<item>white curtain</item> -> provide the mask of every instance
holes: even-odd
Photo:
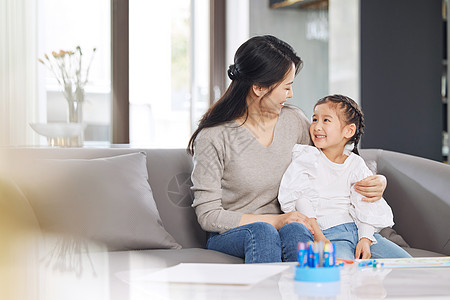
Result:
[[[29,123],[39,121],[39,116],[37,74],[37,0],[0,0],[0,146],[14,146],[37,145],[40,137],[30,128]]]

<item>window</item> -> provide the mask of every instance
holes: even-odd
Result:
[[[168,148],[182,148],[186,146],[192,132],[196,127],[196,123],[209,106],[209,0],[150,1],[146,0],[128,0],[129,42],[129,99],[120,99],[129,102],[130,145],[137,146]],[[93,48],[97,49],[92,65],[86,90],[86,101],[83,107],[83,120],[87,125],[85,132],[85,145],[110,144],[112,135],[111,30],[111,0],[90,1],[86,0],[75,1],[63,0],[39,0],[39,57],[43,57],[45,53],[62,50],[73,50],[79,45],[88,58]],[[41,102],[46,103],[47,122],[67,122],[67,103],[61,92],[61,88],[51,72],[41,65],[39,71],[46,78],[42,82]]]
[[[185,148],[196,122],[208,107],[209,65],[209,6],[207,0],[185,0],[163,1],[129,0],[129,25],[130,115],[130,144],[137,146],[168,148]]]
[[[44,53],[48,54],[53,51],[66,50],[74,50],[79,45],[83,52],[83,59],[87,60],[90,56],[93,48],[97,48],[90,70],[88,83],[85,89],[85,102],[83,106],[83,120],[87,125],[85,132],[85,144],[102,142],[109,143],[110,137],[111,111],[111,59],[110,0],[99,0],[95,1],[85,0],[72,1],[68,0],[39,0],[38,29],[38,53],[39,57],[43,59]],[[67,122],[67,103],[61,91],[61,87],[48,69],[42,66],[41,72],[45,73],[45,80],[42,84],[44,92],[40,95],[47,100],[40,103],[47,103],[47,122]]]

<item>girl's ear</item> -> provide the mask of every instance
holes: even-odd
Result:
[[[267,92],[267,88],[262,87],[257,85],[252,85],[252,90],[255,95],[259,97],[260,97],[264,96]]]
[[[344,129],[345,132],[344,136],[349,139],[353,137],[356,131],[356,125],[353,123],[346,125]]]

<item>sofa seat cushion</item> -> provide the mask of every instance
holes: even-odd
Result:
[[[404,247],[403,249],[408,252],[411,256],[415,258],[420,257],[445,257],[446,255],[439,253],[426,250],[408,247]]]
[[[114,262],[115,267],[113,268],[117,271],[123,270],[137,269],[164,268],[176,265],[182,263],[218,263],[237,264],[244,263],[243,259],[212,250],[201,248],[184,248],[179,250],[171,249],[140,250],[134,251],[117,251],[108,253],[108,257],[110,261]]]

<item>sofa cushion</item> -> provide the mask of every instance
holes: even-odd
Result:
[[[36,214],[42,228],[54,232],[60,232],[83,237],[98,242],[102,242],[111,250],[182,248],[164,228],[149,185],[145,153],[132,153],[112,157],[92,159],[40,159],[26,174],[21,181],[25,192]]]

